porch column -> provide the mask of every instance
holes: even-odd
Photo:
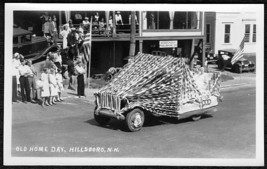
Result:
[[[195,45],[195,39],[192,39],[191,50],[191,54],[189,60],[191,60],[189,64],[190,64],[190,68],[192,71],[193,67],[193,62],[194,58],[193,60],[195,48],[194,43]],[[191,57],[192,57],[192,58],[191,59]]]
[[[116,28],[117,24],[116,26],[115,15],[115,11],[113,11],[113,38],[116,34]]]
[[[62,15],[60,10],[59,12],[59,26],[63,25],[62,24]]]
[[[170,23],[170,30],[174,29],[173,28],[174,15],[174,11],[169,11]]]
[[[139,52],[141,52],[142,54],[143,50],[143,40],[139,40]]]
[[[109,28],[110,30],[109,21],[109,11],[105,11],[106,23],[106,33],[109,37]]]
[[[202,47],[202,67],[205,67],[205,50],[206,38],[203,38]]]

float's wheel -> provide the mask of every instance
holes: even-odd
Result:
[[[197,121],[201,119],[201,115],[195,115],[191,117],[193,121]]]
[[[138,108],[134,109],[128,113],[127,113],[125,121],[126,121],[126,126],[128,130],[133,132],[138,131],[141,129],[144,123],[145,118],[144,113],[143,111]]]

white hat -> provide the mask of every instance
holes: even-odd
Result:
[[[120,11],[115,12],[118,13],[120,13]]]
[[[88,20],[90,18],[86,17],[85,16],[85,20]]]
[[[72,27],[71,30],[76,30],[76,28],[74,27]]]
[[[16,57],[20,56],[18,55],[20,54],[16,52],[14,55]]]

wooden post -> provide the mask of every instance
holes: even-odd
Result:
[[[113,11],[113,32],[112,36],[115,37],[116,33],[116,28],[117,24],[116,26],[115,15],[115,11]]]
[[[89,27],[90,33],[90,52],[88,60],[89,60],[87,64],[87,71],[88,83],[88,87],[89,85],[90,74],[91,62],[91,55],[92,51],[91,53],[92,49],[92,18],[91,16],[90,23],[90,29]]]
[[[135,19],[135,11],[131,11],[131,27],[130,42],[130,48],[129,55],[130,59],[132,57],[134,57],[135,53],[135,36],[136,32]]]
[[[62,15],[60,10],[59,13],[59,26],[62,26]],[[58,30],[59,30],[59,29],[58,28]],[[60,32],[59,31],[59,33],[60,33]]]
[[[139,52],[143,53],[143,40],[139,40]]]
[[[202,67],[206,66],[205,65],[205,45],[206,41],[204,37],[203,39],[202,46]]]
[[[193,67],[193,61],[192,63],[193,59],[195,52],[194,53],[195,49],[195,45],[194,47],[195,41],[195,39],[192,39],[191,50],[191,58],[189,58],[189,62],[190,66],[189,64],[191,71]]]

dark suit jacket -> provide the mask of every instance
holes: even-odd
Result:
[[[76,36],[76,32],[70,32],[67,37],[68,46],[75,45],[77,42]]]

